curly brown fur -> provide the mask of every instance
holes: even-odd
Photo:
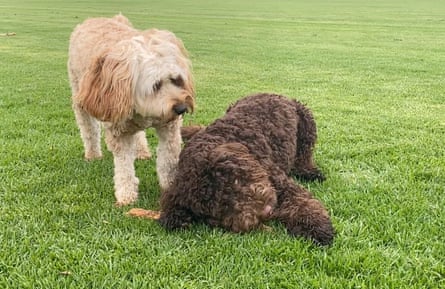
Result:
[[[318,200],[313,197],[311,193],[293,181],[292,175],[309,180],[323,180],[324,176],[316,166],[313,159],[313,149],[316,139],[316,126],[311,112],[299,102],[275,94],[258,94],[241,99],[227,110],[225,115],[206,128],[193,127],[188,132],[189,139],[181,153],[176,178],[171,187],[162,194],[161,201],[161,214],[159,222],[167,229],[187,228],[193,222],[202,221],[210,225],[221,227],[234,232],[245,232],[262,227],[265,220],[276,219],[283,223],[291,235],[304,237],[313,240],[316,244],[326,245],[333,242],[334,232],[328,212]]]

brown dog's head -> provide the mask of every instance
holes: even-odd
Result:
[[[135,113],[145,117],[152,118],[162,122],[167,122],[178,117],[186,112],[193,111],[195,103],[194,98],[194,86],[191,74],[191,66],[181,42],[181,46],[159,37],[150,39],[139,36],[118,43],[108,52],[94,60],[88,70],[80,81],[79,86],[79,92],[75,99],[83,109],[98,119],[104,121],[116,123],[125,120]]]

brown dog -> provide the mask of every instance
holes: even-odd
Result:
[[[331,244],[334,236],[334,230],[327,211],[320,202],[312,196],[310,192],[294,182],[292,175],[305,180],[324,180],[324,176],[316,167],[313,160],[313,149],[316,139],[316,126],[311,112],[299,102],[275,94],[258,94],[241,99],[227,110],[225,115],[207,127],[183,128],[183,138],[191,137],[181,153],[176,177],[171,187],[162,194],[160,224],[168,229],[184,228],[195,222],[200,221],[235,232],[245,232],[262,227],[265,220],[276,219],[283,223],[291,235],[306,237],[321,245]]]

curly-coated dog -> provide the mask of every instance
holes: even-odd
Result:
[[[114,154],[114,177],[116,205],[126,205],[136,201],[138,194],[138,179],[135,175],[134,162],[136,158],[147,158],[151,157],[144,131],[147,127],[154,127],[160,140],[157,149],[157,172],[161,189],[165,190],[170,186],[174,177],[182,142],[180,132],[182,121],[182,114],[188,111],[193,111],[195,102],[190,60],[181,40],[169,31],[153,29],[142,31],[135,29],[124,15],[117,15],[112,18],[95,18],[89,19],[78,25],[71,35],[69,50],[68,71],[72,90],[73,108],[84,146],[86,160],[102,158],[100,141],[101,137],[100,121],[104,123],[107,148]]]
[[[234,232],[246,232],[262,226],[265,221],[275,219],[285,224],[289,234],[308,238],[324,246],[333,242],[334,230],[328,213],[320,201],[314,198],[309,191],[294,182],[292,176],[307,180],[324,180],[324,176],[316,166],[313,159],[313,149],[316,139],[316,126],[311,112],[301,103],[282,96],[271,94],[258,94],[241,99],[227,110],[225,115],[207,127],[184,128],[184,135],[192,136],[181,153],[176,177],[172,186],[162,194],[160,224],[169,229],[183,228],[196,221],[202,221],[210,225],[221,227]]]

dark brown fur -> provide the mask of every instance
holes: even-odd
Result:
[[[189,226],[192,222],[203,221],[212,226],[218,226],[234,232],[245,232],[261,227],[266,220],[275,219],[283,223],[291,235],[306,237],[321,245],[332,244],[334,231],[327,211],[320,202],[312,196],[310,192],[294,182],[292,176],[307,180],[324,180],[324,176],[316,167],[313,160],[313,149],[316,139],[316,126],[311,112],[299,102],[278,95],[268,94],[258,94],[241,99],[227,110],[226,114],[208,127],[193,127],[183,130],[186,145],[181,153],[175,183],[161,196],[161,207],[162,213],[159,221],[166,229],[175,229]]]

